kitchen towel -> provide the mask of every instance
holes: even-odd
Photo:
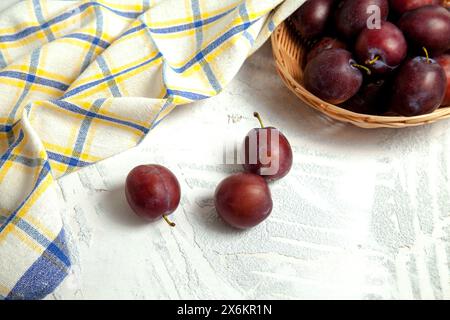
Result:
[[[62,220],[64,209],[58,206],[58,197],[52,184],[59,177],[134,146],[175,107],[216,95],[229,83],[249,55],[267,40],[274,28],[302,4],[304,0],[129,0],[69,1],[30,0],[19,3],[3,12],[0,18],[0,299],[41,299],[53,291],[66,276],[70,267],[70,254],[67,249]]]

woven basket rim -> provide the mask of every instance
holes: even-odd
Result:
[[[271,37],[272,49],[277,70],[283,81],[288,88],[309,106],[337,120],[353,123],[355,125],[366,128],[393,127],[398,128],[428,124],[436,121],[450,117],[450,106],[446,107],[440,107],[432,113],[410,117],[396,116],[387,116],[363,114],[350,111],[341,107],[329,103],[312,94],[304,88],[303,84],[298,81],[289,71],[289,67],[288,63],[296,59],[288,53],[286,47],[291,46],[302,55],[304,51],[300,43],[293,38],[293,34],[288,28],[287,23],[283,21],[274,31]],[[299,61],[297,68],[301,69]]]

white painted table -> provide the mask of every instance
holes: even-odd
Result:
[[[139,147],[58,180],[74,266],[71,274],[49,299],[129,298],[162,299],[235,299],[351,298],[374,299],[405,298],[450,298],[450,121],[443,121],[433,125],[401,130],[365,130],[332,121],[304,105],[283,86],[275,71],[268,43],[249,59],[229,87],[217,97],[177,109],[151,133]],[[268,123],[280,128],[290,140],[295,152],[295,164],[289,176],[271,186],[275,210],[266,222],[248,232],[238,232],[227,227],[217,218],[212,200],[215,187],[220,180],[239,168],[221,165],[224,144],[242,138],[249,129],[258,124],[251,114],[258,110]],[[178,226],[172,229],[163,222],[144,224],[129,211],[123,192],[124,178],[134,166],[143,163],[158,163],[169,167],[179,178],[183,193],[181,205],[172,218]]]

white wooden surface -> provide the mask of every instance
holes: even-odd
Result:
[[[249,59],[237,77],[225,91],[213,99],[179,108],[157,127],[139,147],[68,176],[60,180],[61,195],[65,202],[65,216],[74,255],[73,275],[54,293],[53,298],[287,298],[450,298],[449,268],[450,202],[450,132],[450,121],[424,127],[399,130],[366,130],[331,121],[303,105],[284,87],[275,72],[269,44]],[[294,168],[289,176],[271,186],[275,205],[272,215],[265,223],[248,232],[237,232],[223,225],[216,215],[211,198],[218,181],[239,167],[221,165],[223,146],[243,137],[246,132],[257,124],[251,113],[259,110],[267,122],[281,129],[291,141],[295,154]],[[158,163],[167,166],[179,177],[183,193],[182,202],[173,219],[179,224],[173,230],[163,222],[146,225],[134,217],[127,206],[123,193],[124,179],[131,168],[140,163]]]
[[[49,299],[130,298],[162,299],[301,298],[388,299],[392,298],[425,299],[450,299],[450,120],[423,127],[398,130],[365,130],[332,121],[305,106],[284,88],[274,69],[270,48],[268,44],[248,60],[231,85],[216,98],[178,108],[151,133],[139,147],[58,180],[74,266],[71,274]],[[276,126],[286,134],[294,148],[295,164],[289,176],[271,186],[274,203],[273,213],[267,221],[256,228],[245,232],[237,232],[224,225],[216,215],[211,198],[218,182],[239,167],[221,165],[224,145],[240,139],[251,128],[258,124],[252,117],[253,111],[260,111],[266,123]],[[179,178],[183,193],[181,205],[172,218],[178,226],[170,229],[164,222],[144,224],[130,212],[124,197],[123,186],[126,175],[134,166],[143,163],[158,163],[169,167]],[[3,7],[12,1],[1,1]]]

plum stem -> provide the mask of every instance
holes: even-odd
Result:
[[[372,65],[380,59],[380,56],[376,55],[378,56],[376,56],[371,60],[366,60],[366,64],[371,65]]]
[[[261,128],[264,128],[264,125],[262,121],[261,117],[258,112],[254,112],[253,116],[254,114],[254,118],[255,117],[257,118],[260,124]]]
[[[356,68],[366,71],[368,75],[371,75],[371,73],[370,69],[365,66],[355,63],[352,63],[351,65]]]
[[[430,63],[429,54],[427,49],[425,48],[427,47],[422,47],[423,51],[425,52],[426,60],[427,63]]]
[[[168,226],[175,227],[176,225],[174,222],[170,221],[166,215],[164,215],[162,216],[165,221],[170,225]]]

